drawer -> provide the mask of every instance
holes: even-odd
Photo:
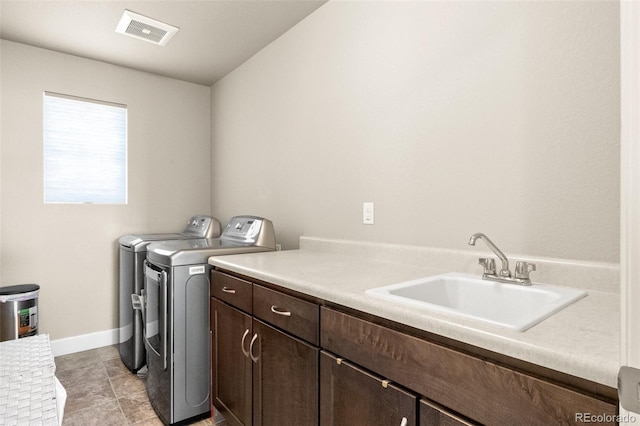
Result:
[[[291,296],[254,284],[253,291],[253,315],[258,318],[310,343],[317,346],[319,342],[319,306],[313,303]]]
[[[530,424],[573,424],[577,422],[576,413],[592,413],[611,419],[616,413],[616,405],[579,392],[443,346],[322,306],[321,315],[321,348],[331,351],[436,402],[469,418],[485,424],[521,424],[526,420]]]
[[[223,301],[247,313],[252,313],[252,283],[217,271],[213,270],[211,274],[211,283],[210,292],[211,296]]]

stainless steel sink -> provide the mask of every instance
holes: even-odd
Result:
[[[525,286],[488,281],[471,275],[450,273],[395,284],[368,290],[367,294],[395,303],[449,313],[504,327],[518,331],[524,331],[587,295],[585,291],[569,288],[536,284]]]

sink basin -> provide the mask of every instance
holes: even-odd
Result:
[[[439,312],[450,313],[518,331],[524,331],[585,296],[586,292],[577,289],[535,284],[527,286],[489,281],[476,276],[454,273],[449,273],[400,283],[368,290],[367,294],[400,304],[428,309]]]

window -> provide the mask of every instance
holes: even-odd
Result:
[[[125,105],[111,103],[45,92],[44,99],[44,203],[72,203],[127,204],[127,110]]]

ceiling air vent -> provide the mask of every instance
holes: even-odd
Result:
[[[162,46],[166,45],[179,29],[171,25],[125,10],[121,19],[116,29],[116,32],[150,42]]]

